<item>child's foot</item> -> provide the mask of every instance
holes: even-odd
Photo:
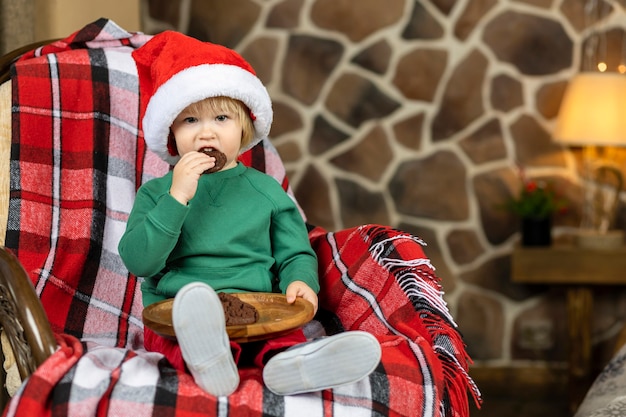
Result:
[[[288,395],[323,390],[359,381],[369,375],[377,366],[381,357],[381,346],[375,337],[368,333],[360,331],[350,331],[332,336],[314,340],[291,348],[272,357],[265,366],[263,372],[264,381],[269,390],[279,395]]]
[[[239,383],[239,374],[233,359],[228,336],[226,332],[223,308],[218,296],[214,290],[204,283],[192,283],[183,287],[177,294],[174,300],[172,312],[173,325],[183,358],[196,383],[203,389],[214,396],[226,396],[235,391]]]

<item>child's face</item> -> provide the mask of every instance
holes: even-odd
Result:
[[[242,127],[236,115],[223,110],[219,111],[205,108],[201,111],[191,111],[186,107],[174,121],[171,127],[175,139],[178,152],[181,156],[189,152],[198,151],[204,148],[212,148],[225,154],[227,159],[222,171],[236,166],[241,145],[242,133]]]

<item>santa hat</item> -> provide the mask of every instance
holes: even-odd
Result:
[[[132,53],[138,69],[140,96],[140,114],[144,136],[147,146],[163,159],[171,164],[175,164],[179,160],[179,155],[172,155],[168,149],[168,137],[171,125],[175,119],[188,105],[210,97],[225,96],[240,100],[248,107],[255,129],[253,141],[243,151],[249,149],[269,134],[273,115],[270,97],[266,89],[255,73],[252,67],[236,52],[223,46],[201,41],[174,31],[167,31],[156,35],[141,47]]]

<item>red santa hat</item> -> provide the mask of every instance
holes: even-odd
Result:
[[[255,129],[254,139],[244,150],[249,149],[269,134],[273,116],[271,100],[266,89],[251,66],[236,52],[223,46],[201,41],[178,32],[168,31],[156,35],[132,54],[138,68],[140,96],[140,114],[145,140],[149,148],[167,162],[174,164],[179,160],[179,155],[172,155],[168,149],[168,137],[171,125],[180,112],[191,104],[210,97],[225,96],[240,100],[249,108]]]

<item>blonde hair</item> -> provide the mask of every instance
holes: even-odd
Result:
[[[241,149],[247,147],[254,139],[255,130],[249,108],[242,102],[233,98],[224,96],[209,97],[189,105],[185,110],[192,115],[196,115],[208,112],[223,113],[221,112],[234,114],[242,127]]]

